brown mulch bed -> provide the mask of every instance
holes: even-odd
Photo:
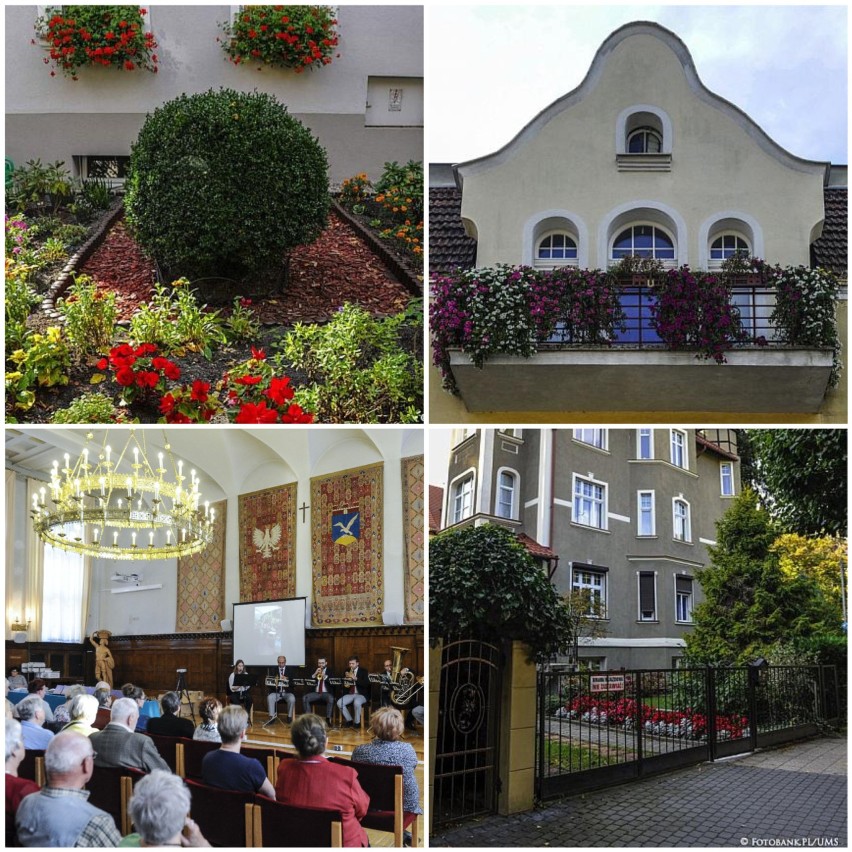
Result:
[[[389,315],[402,310],[412,296],[348,224],[332,212],[327,227],[314,243],[294,249],[290,257],[289,279],[284,293],[278,297],[254,300],[253,309],[259,320],[268,325],[292,326],[296,322],[321,322],[327,320],[346,302],[357,303],[376,315]],[[111,230],[102,244],[79,271],[92,277],[102,289],[115,293],[119,320],[129,320],[141,304],[150,300],[155,272],[154,262],[148,259],[129,234],[124,223],[119,221]]]

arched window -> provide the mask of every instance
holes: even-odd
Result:
[[[736,255],[741,255],[747,257],[751,255],[751,247],[748,241],[742,236],[735,232],[731,232],[722,234],[716,237],[711,244],[709,257],[711,265],[721,265],[722,262]]]
[[[691,528],[690,507],[688,502],[682,499],[676,498],[673,501],[673,538],[678,541],[691,542]]]
[[[474,474],[470,473],[453,483],[451,489],[451,500],[450,509],[451,523],[457,523],[469,517],[473,514],[473,504]]]
[[[515,509],[517,486],[517,477],[515,473],[507,470],[501,470],[498,477],[497,489],[496,516],[507,519],[514,519],[516,514]]]
[[[647,224],[635,224],[622,229],[613,240],[611,252],[611,260],[617,261],[630,256],[652,258],[663,261],[673,261],[677,258],[674,239],[663,229],[657,225]]]
[[[569,265],[576,265],[578,260],[577,241],[568,232],[552,232],[546,234],[537,242],[534,261],[536,266],[557,267]]]
[[[652,127],[646,126],[642,126],[629,133],[627,140],[627,153],[634,154],[656,154],[661,153],[663,145],[661,133]]]

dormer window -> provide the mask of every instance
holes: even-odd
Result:
[[[643,126],[631,132],[628,137],[627,142],[627,153],[632,154],[658,154],[662,152],[662,138],[659,132],[652,128],[647,126]]]
[[[737,255],[749,257],[751,249],[747,241],[740,234],[730,233],[721,235],[712,242],[710,250],[710,258],[711,262],[721,262]]]
[[[535,266],[558,267],[577,264],[578,256],[577,243],[571,235],[565,232],[553,232],[545,235],[538,243],[536,248],[535,261]]]
[[[674,240],[661,228],[655,225],[645,224],[637,224],[628,227],[620,232],[615,238],[612,245],[611,259],[617,261],[630,256],[646,258],[652,258],[663,261],[674,261],[676,257]]]

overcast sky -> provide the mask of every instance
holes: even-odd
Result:
[[[656,21],[678,35],[689,49],[703,85],[743,109],[780,145],[799,157],[847,164],[847,11],[845,6],[665,6],[625,5],[619,6],[427,5],[428,98],[427,129],[430,162],[458,162],[491,153],[506,143],[540,111],[581,83],[598,48],[610,33],[630,20]]]

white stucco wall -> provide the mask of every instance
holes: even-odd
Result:
[[[500,152],[457,167],[463,186],[462,215],[470,232],[478,237],[477,265],[531,262],[529,235],[525,258],[524,235],[536,218],[567,210],[579,219],[581,266],[606,267],[609,223],[631,208],[652,208],[669,218],[679,239],[678,261],[697,267],[707,251],[698,244],[710,221],[740,213],[762,234],[762,255],[774,264],[809,264],[809,244],[818,232],[824,214],[822,189],[825,164],[802,161],[782,151],[742,113],[706,91],[699,83],[683,43],[656,25],[639,24],[623,28],[609,38],[599,52],[584,83],[538,116]],[[667,172],[619,172],[616,161],[616,133],[619,117],[632,107],[653,106],[671,121],[671,170]],[[648,221],[642,214],[635,221]]]

